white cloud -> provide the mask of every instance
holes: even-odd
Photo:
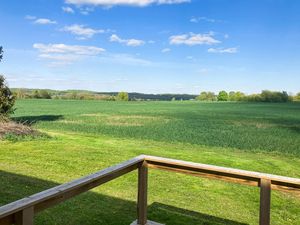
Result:
[[[128,46],[130,46],[134,47],[143,45],[146,43],[142,40],[134,39],[122,39],[118,36],[116,34],[112,34],[114,35],[111,35],[110,40],[112,42],[124,43],[125,44]]]
[[[148,6],[154,4],[160,5],[163,4],[177,4],[189,2],[192,0],[65,0],[65,2],[69,4],[73,4],[79,6],[84,5],[103,6],[110,7],[118,5],[123,5],[134,6],[143,7]]]
[[[37,18],[35,16],[27,15],[26,14],[25,19],[29,20],[33,20]]]
[[[42,53],[55,53],[66,54],[66,53],[78,55],[87,55],[91,56],[93,55],[97,55],[105,51],[105,49],[93,46],[70,45],[60,44],[47,44],[35,43],[33,46],[34,48],[39,50]]]
[[[88,15],[92,12],[94,11],[94,7],[78,7],[80,11],[81,14],[84,15]]]
[[[100,60],[105,63],[121,64],[135,66],[150,66],[154,64],[150,61],[145,59],[139,58],[133,55],[127,54],[106,54],[102,56],[101,55]]]
[[[206,68],[202,68],[200,69],[196,72],[203,74],[204,74],[210,71],[210,70]]]
[[[80,57],[79,55],[65,54],[41,54],[40,53],[39,58],[49,60],[51,66],[58,66],[67,65],[71,64],[80,59]]]
[[[232,48],[209,48],[208,51],[210,53],[229,53],[233,54],[238,52],[238,49],[234,47]]]
[[[198,23],[202,21],[209,22],[209,23],[222,22],[221,20],[212,19],[207,17],[192,17],[190,20],[190,22],[194,23]]]
[[[38,18],[35,16],[30,15],[26,15],[25,18],[25,19],[30,20],[32,20],[34,24],[39,24],[43,25],[50,24],[57,24],[57,22],[56,21],[45,18]]]
[[[169,48],[165,48],[160,51],[163,53],[167,53],[171,51],[171,49]]]
[[[97,57],[93,59],[99,61],[97,62],[106,63],[119,64],[135,66],[148,66],[152,65],[152,62],[148,60],[136,57],[136,56],[128,54],[114,53],[106,53],[104,49],[99,47],[91,46],[74,45],[56,44],[45,44],[37,43],[32,46],[39,51],[39,56],[38,54],[39,59],[45,60],[48,62],[48,66],[55,67],[60,66],[64,66],[72,64],[77,61],[81,61],[90,57]]]
[[[37,19],[33,22],[36,24],[46,25],[47,24],[57,24],[57,22],[49,19],[44,18],[41,18]]]
[[[62,9],[64,12],[73,14],[76,12],[70,7],[62,7]]]
[[[93,37],[96,34],[100,33],[104,33],[105,31],[106,30],[98,29],[94,29],[87,27],[83,25],[74,24],[70,26],[66,26],[61,30],[64,31],[69,32],[79,37],[79,39],[84,39]]]
[[[170,44],[175,45],[179,45],[183,44],[191,46],[196,45],[208,45],[217,44],[221,42],[213,37],[214,36],[213,32],[211,32],[207,34],[196,34],[192,33],[179,35],[174,35],[169,38],[170,42]]]
[[[39,51],[39,58],[44,59],[50,61],[50,65],[53,66],[58,66],[72,64],[72,63],[81,59],[84,57],[96,56],[106,51],[102,48],[97,47],[93,46],[69,45],[61,44],[46,44],[36,43],[32,46]]]

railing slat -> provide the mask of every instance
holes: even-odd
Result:
[[[271,197],[271,181],[266,179],[261,179],[260,184],[260,210],[259,225],[270,225],[270,215]]]
[[[17,213],[16,212],[15,219],[15,225],[33,225],[34,223],[34,207],[28,207],[30,208],[26,208],[21,211]]]
[[[139,167],[138,172],[138,202],[137,206],[138,216],[137,224],[140,225],[146,225],[147,223],[147,196],[148,190],[147,192],[148,184],[148,170],[147,163],[145,162]]]

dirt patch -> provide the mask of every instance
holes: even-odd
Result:
[[[0,138],[2,138],[9,134],[24,136],[31,135],[38,135],[39,133],[39,132],[26,125],[19,123],[18,123],[11,121],[0,121]]]

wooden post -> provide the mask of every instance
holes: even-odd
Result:
[[[147,223],[147,196],[148,176],[148,169],[146,161],[144,161],[142,165],[138,168],[138,197],[137,212],[138,216],[137,223],[139,225],[146,225]]]
[[[267,179],[263,179],[263,177],[260,181],[260,212],[259,225],[270,225],[270,214],[271,196],[271,181]]]
[[[26,208],[21,211],[17,213],[16,214],[15,220],[15,225],[33,225],[34,223],[34,208],[32,207],[28,207],[30,208]]]

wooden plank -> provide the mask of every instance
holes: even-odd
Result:
[[[258,187],[259,185],[259,181],[248,180],[241,178],[236,178],[219,175],[215,174],[211,174],[203,172],[194,171],[182,169],[180,169],[164,166],[153,164],[148,164],[148,168],[158,169],[168,171],[170,172],[181,173],[193,176],[206,178],[210,179],[221,180],[226,182],[230,182],[245,185]],[[296,194],[300,196],[300,189],[272,184],[271,186],[273,190],[277,190]]]
[[[39,213],[39,212],[52,206],[56,205],[82,193],[83,193],[93,188],[101,185],[114,179],[130,172],[136,169],[137,169],[138,165],[136,164],[135,164],[117,173],[114,173],[109,176],[104,177],[100,180],[96,180],[90,183],[84,185],[78,188],[61,193],[61,194],[44,201],[39,203],[35,205],[35,213]]]
[[[15,217],[13,213],[12,215],[10,215],[0,219],[0,225],[10,225],[14,224],[15,219],[13,218]]]
[[[138,172],[138,199],[137,210],[138,218],[137,223],[140,225],[146,225],[147,223],[147,202],[148,182],[148,170],[147,163],[145,162],[139,167]]]
[[[146,154],[145,159],[150,167],[157,168],[162,168],[162,167],[166,168],[181,170],[214,175],[221,177],[227,177],[232,178],[259,183],[262,178],[272,181],[271,182],[275,186],[280,186],[284,188],[289,188],[300,189],[300,179],[274,175],[263,173],[249,171],[230,168],[216,166],[204,164],[190,162],[165,158],[152,156],[147,156]]]
[[[180,173],[181,173],[194,176],[206,178],[210,179],[223,180],[223,181],[237,183],[252,186],[258,186],[259,183],[256,181],[252,181],[241,179],[234,178],[230,177],[225,177],[220,175],[203,173],[204,172],[198,172],[187,170],[181,169],[171,168],[164,166],[149,164],[148,167],[150,168],[163,170],[171,172]]]
[[[33,225],[34,223],[34,208],[32,207],[28,207],[30,208],[26,208],[21,211],[17,213],[16,212],[15,219],[15,225]]]
[[[266,179],[261,179],[260,184],[260,210],[259,225],[270,225],[270,215],[271,197],[271,181]]]
[[[125,174],[133,170],[137,169],[142,162],[144,162],[144,156],[140,156],[129,160],[117,165],[107,168],[98,172],[71,182],[64,184],[58,186],[44,191],[22,199],[12,203],[0,207],[0,219],[20,211],[31,206],[38,205],[36,209],[37,212],[48,207],[53,205],[52,203],[64,201],[64,199],[74,196],[76,192],[81,193],[88,190],[101,184],[109,181]],[[45,204],[48,200],[50,205]]]

